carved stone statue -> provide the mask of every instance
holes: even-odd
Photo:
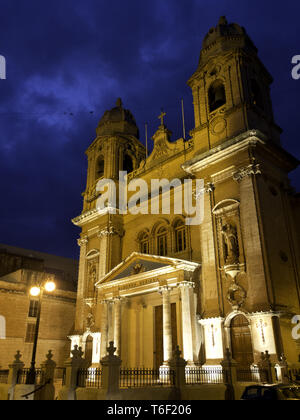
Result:
[[[96,275],[97,271],[96,266],[95,264],[91,264],[89,272],[90,280],[91,283],[95,284],[96,282]]]
[[[226,264],[238,264],[239,262],[239,249],[238,242],[237,231],[235,227],[228,223],[222,227],[222,234],[224,239],[225,251],[225,256]]]
[[[86,319],[86,324],[87,330],[91,330],[94,325],[95,325],[95,321],[94,317],[92,313],[89,313]]]

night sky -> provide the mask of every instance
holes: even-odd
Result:
[[[180,98],[185,99],[186,121],[189,129],[193,128],[192,96],[186,82],[196,69],[203,38],[210,28],[216,25],[221,15],[226,15],[229,22],[236,22],[244,26],[259,50],[260,57],[274,77],[272,96],[276,122],[285,130],[281,141],[287,150],[300,159],[300,114],[300,80],[296,81],[291,78],[292,56],[300,54],[300,5],[299,1],[233,0],[84,0],[0,0],[0,54],[7,59],[7,80],[0,80],[0,187],[1,195],[0,218],[0,242],[68,257],[78,257],[77,240],[80,230],[72,225],[71,218],[79,215],[82,209],[81,192],[85,190],[86,174],[86,158],[84,152],[95,137],[95,129],[105,110],[113,107],[118,97],[122,98],[125,108],[130,109],[135,117],[144,142],[144,121],[149,122],[149,137],[159,125],[158,117],[162,106],[167,113],[166,124],[174,133],[173,140],[182,136]],[[292,174],[293,185],[300,191],[300,169]]]

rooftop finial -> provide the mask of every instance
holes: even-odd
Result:
[[[164,126],[164,118],[166,115],[166,113],[162,110],[164,109],[161,109],[161,113],[158,118],[159,119],[161,120],[161,126]]]
[[[118,98],[116,104],[117,107],[122,108],[122,99],[120,98]]]
[[[228,22],[225,16],[221,16],[219,20],[219,23],[217,24],[222,25],[227,25],[228,23]]]

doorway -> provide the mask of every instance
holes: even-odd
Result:
[[[251,334],[248,321],[245,316],[239,315],[232,319],[231,326],[231,335],[232,355],[233,359],[241,366],[248,367],[254,362],[253,351]]]
[[[86,340],[85,353],[85,358],[89,366],[93,365],[92,364],[93,352],[93,337],[89,335]]]

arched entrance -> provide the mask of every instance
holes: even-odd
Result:
[[[241,366],[248,367],[254,362],[253,353],[251,334],[248,321],[244,315],[238,315],[232,319],[230,331],[231,333],[231,340],[232,356],[235,361]]]
[[[85,358],[89,365],[93,364],[92,363],[93,353],[93,337],[90,335],[89,335],[86,340],[85,353]]]

